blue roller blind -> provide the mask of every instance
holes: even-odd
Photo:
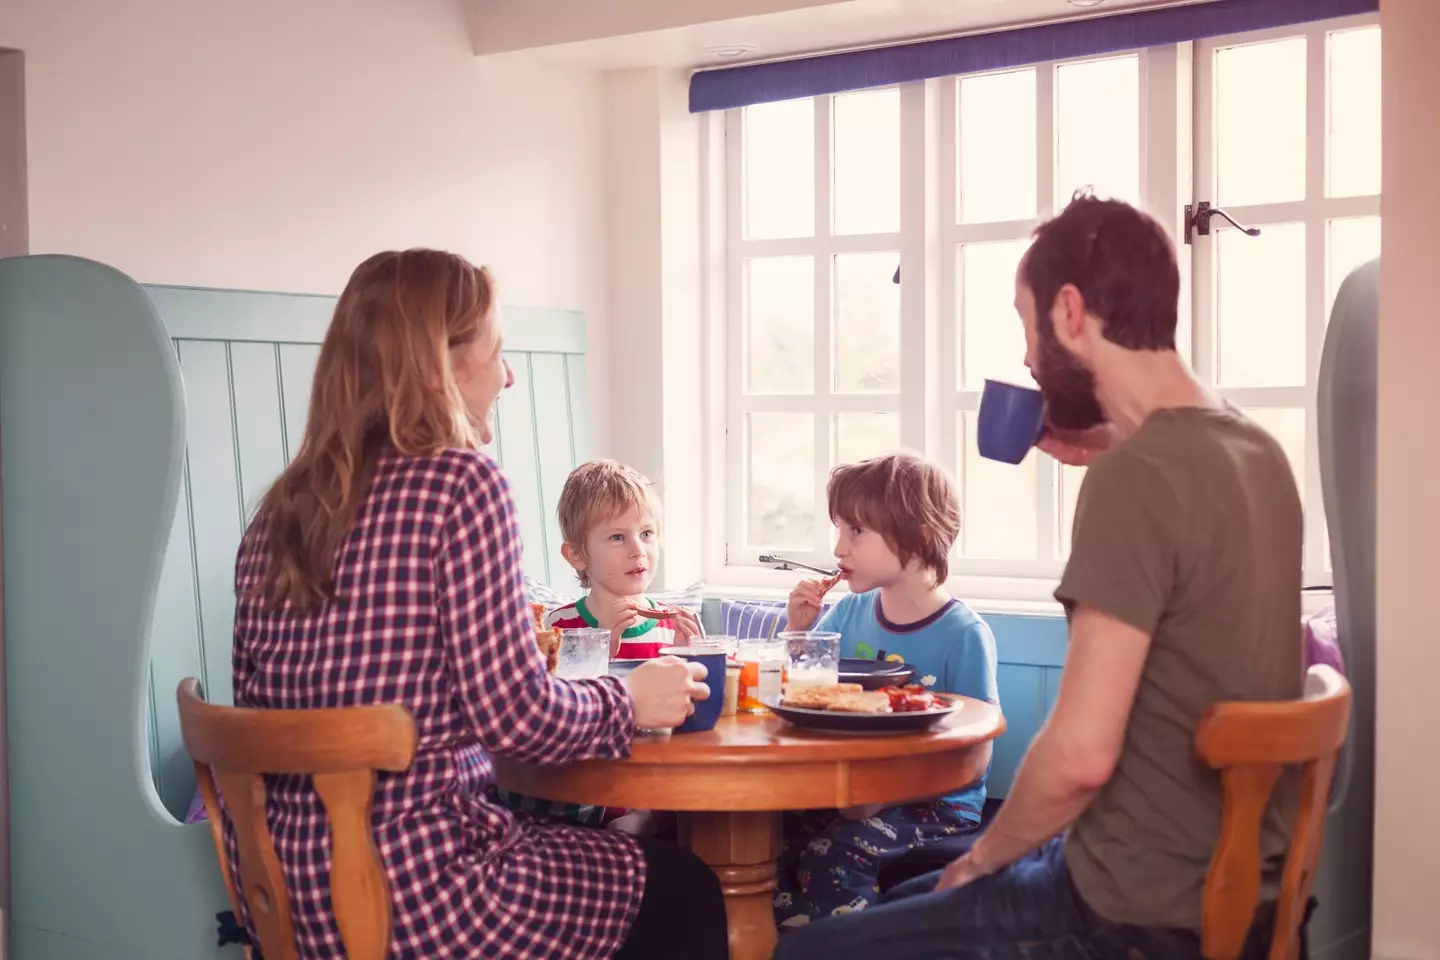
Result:
[[[697,72],[690,80],[690,112],[703,112],[935,78],[1123,51],[1372,12],[1379,8],[1379,0],[1215,0],[1211,2],[1054,23],[984,34],[926,41],[791,60]]]

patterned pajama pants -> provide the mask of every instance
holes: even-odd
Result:
[[[852,913],[878,903],[881,898],[878,882],[881,869],[902,860],[910,851],[937,840],[979,830],[979,822],[968,819],[948,804],[933,801],[885,808],[869,819],[850,820],[833,811],[806,811],[784,814],[785,847],[781,859],[774,905],[777,923],[783,927],[801,926],[813,919]]]

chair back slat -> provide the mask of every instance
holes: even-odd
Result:
[[[343,943],[357,945],[347,951],[351,960],[383,960],[390,939],[391,927],[389,890],[371,828],[370,817],[375,777],[371,770],[318,774],[312,780],[327,811],[332,833],[331,895]]]
[[[390,894],[371,823],[376,770],[399,772],[409,768],[418,742],[412,715],[399,705],[306,710],[264,710],[224,707],[203,702],[198,680],[188,677],[177,689],[183,739],[195,766],[222,873],[238,918],[243,898],[266,960],[295,960],[297,951],[288,890],[268,826],[264,774],[309,775],[329,819],[331,844],[330,897],[346,955],[357,960],[382,960],[388,948],[391,932]],[[239,856],[239,878],[231,877],[224,842],[220,804],[221,794],[234,827]]]
[[[1299,932],[1320,852],[1328,796],[1338,754],[1346,735],[1351,702],[1351,689],[1343,677],[1330,666],[1317,665],[1307,672],[1305,698],[1290,703],[1228,702],[1210,706],[1199,724],[1195,739],[1198,756],[1221,774],[1224,803],[1221,830],[1206,879],[1202,907],[1202,951],[1209,960],[1235,960],[1241,955],[1255,917],[1262,881],[1261,828],[1276,784],[1287,767],[1301,767],[1301,790],[1274,915],[1274,931],[1268,960],[1294,960],[1298,953]]]

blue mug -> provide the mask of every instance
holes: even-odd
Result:
[[[694,712],[673,732],[680,733],[708,731],[715,727],[724,706],[727,656],[724,650],[713,646],[675,646],[661,649],[660,655],[672,655],[688,661],[703,664],[707,671],[705,683],[709,689],[708,699],[694,701]]]
[[[1040,390],[988,379],[983,388],[978,417],[977,444],[980,455],[989,459],[1012,464],[1020,464],[1043,433],[1045,404]]]

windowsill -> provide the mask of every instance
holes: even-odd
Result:
[[[978,613],[1018,616],[1064,617],[1063,606],[1052,598],[1057,581],[1016,578],[952,577],[947,583],[947,590]],[[712,571],[705,583],[705,598],[710,599],[731,599],[777,601],[786,600],[797,580],[813,575],[805,571],[785,571],[752,567],[725,567]],[[1308,617],[1334,603],[1333,591],[1304,592],[1301,603],[1302,615]],[[848,593],[843,582],[829,595],[833,598]]]

